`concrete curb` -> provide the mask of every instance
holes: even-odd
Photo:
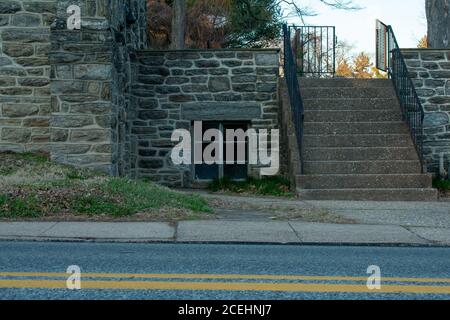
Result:
[[[167,223],[155,222],[122,222],[112,223],[92,222],[88,223],[82,222],[0,222],[0,241],[31,241],[54,242],[94,242],[117,243],[146,243],[237,244],[305,245],[366,246],[403,246],[426,247],[450,247],[450,229],[440,228],[426,228],[418,227],[408,228],[400,226],[374,225],[352,225],[294,222],[284,222],[221,221],[183,221],[174,226]]]

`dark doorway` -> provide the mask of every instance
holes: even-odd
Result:
[[[245,122],[219,122],[212,121],[208,122],[202,122],[202,137],[206,131],[210,129],[217,129],[222,133],[224,142],[222,146],[223,154],[223,164],[214,164],[210,165],[206,164],[194,164],[194,175],[196,181],[212,181],[212,180],[226,177],[235,180],[244,180],[248,178],[248,138],[243,141],[226,141],[226,134],[227,130],[237,130],[242,129],[245,133],[250,125]],[[234,148],[234,152],[233,163],[227,163],[227,145]],[[238,148],[245,148],[245,155],[244,159],[238,159]],[[202,152],[213,141],[203,141],[201,144]],[[238,164],[238,160],[244,161]],[[200,143],[198,145],[199,148]]]

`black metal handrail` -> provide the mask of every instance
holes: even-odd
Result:
[[[302,142],[303,132],[304,108],[297,75],[297,67],[291,43],[291,38],[290,29],[287,25],[283,25],[284,41],[284,72],[289,93],[290,101],[293,113],[295,128],[299,151],[301,171],[303,174]]]
[[[423,149],[423,138],[424,134],[423,130],[424,110],[421,102],[418,96],[414,85],[409,75],[409,72],[403,55],[391,26],[388,26],[380,22],[378,22],[383,31],[379,37],[379,41],[385,41],[386,47],[386,66],[389,76],[392,80],[401,106],[403,120],[408,124],[409,130],[421,162],[423,171],[424,158]]]

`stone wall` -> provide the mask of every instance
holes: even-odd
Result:
[[[171,141],[172,132],[178,128],[190,129],[193,121],[228,121],[232,120],[249,121],[254,129],[270,129],[278,127],[278,86],[279,58],[277,50],[211,50],[209,51],[166,51],[162,52],[148,51],[139,52],[133,66],[133,74],[137,75],[133,86],[132,99],[136,118],[133,122],[132,131],[138,142],[137,173],[138,177],[148,177],[159,183],[172,186],[190,186],[193,180],[191,167],[181,167],[173,165],[170,158],[170,151],[175,144]],[[256,175],[256,168],[251,166],[250,175]]]
[[[177,167],[172,164],[170,158],[172,132],[178,128],[190,129],[194,120],[230,121],[235,120],[248,122],[254,130],[278,128],[279,118],[278,86],[279,50],[215,50],[146,52],[146,0],[0,0],[0,150],[24,151],[39,150],[51,152],[53,161],[98,169],[113,175],[136,177],[148,177],[159,183],[172,186],[187,186],[193,183],[192,167]],[[69,30],[66,25],[69,5],[78,5],[81,9],[81,30]],[[248,173],[254,177],[259,171],[257,166],[251,166]]]
[[[439,173],[439,160],[443,155],[446,162],[450,161],[450,50],[414,49],[408,49],[403,51],[410,74],[422,103],[425,111],[424,128],[425,135],[424,142],[424,148],[426,164],[429,172]]]
[[[50,139],[49,124],[51,112],[50,101],[50,66],[48,56],[50,45],[50,26],[55,16],[55,9],[56,1],[34,1],[0,0],[0,150],[26,151],[41,150],[50,151]]]
[[[106,17],[106,12],[102,11],[97,12],[96,7],[81,1],[58,1],[57,19],[53,25],[51,34],[52,46],[50,54],[50,59],[52,67],[52,75],[51,90],[53,115],[52,113],[51,129],[53,146],[52,151],[52,158],[58,162],[81,165],[87,165],[110,172],[114,172],[112,154],[112,129],[113,125],[111,97],[112,57],[112,37]],[[66,24],[67,16],[66,9],[71,3],[81,6],[82,26],[81,30],[68,30]]]
[[[147,26],[146,13],[146,0],[132,0],[128,2],[128,10],[123,7],[123,1],[119,0],[112,0],[109,5],[108,18],[114,38],[112,50],[112,67],[111,90],[112,112],[115,117],[116,124],[112,133],[112,139],[113,145],[117,147],[114,151],[114,160],[117,161],[117,171],[114,173],[121,176],[128,175],[131,177],[136,177],[135,170],[137,144],[131,133],[131,126],[134,115],[131,109],[130,93],[133,79],[131,69],[131,56],[135,55],[136,50],[147,48],[147,43],[146,30]]]
[[[131,68],[130,57],[135,51],[146,47],[146,0],[1,0],[0,8],[0,150],[24,151],[39,150],[51,152],[53,159],[60,162],[92,167],[117,175],[132,174],[130,155],[133,155],[128,114],[130,107]],[[68,17],[67,8],[71,5],[78,5],[81,9],[81,30],[68,30],[66,23]]]
[[[145,48],[146,39],[145,0],[127,1],[128,9],[123,1],[117,0],[76,1],[70,0],[59,0],[58,4],[57,19],[51,29],[52,47],[50,57],[52,68],[51,86],[53,115],[51,123],[52,139],[52,157],[59,162],[87,166],[107,172],[113,175],[124,175],[130,173],[131,142],[129,138],[129,129],[127,111],[129,107],[129,89],[131,85],[130,57],[136,49]],[[66,26],[67,15],[66,8],[71,4],[78,4],[81,9],[81,30],[68,30]]]

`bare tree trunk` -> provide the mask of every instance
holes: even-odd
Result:
[[[174,0],[173,4],[172,13],[173,11],[172,22],[171,45],[171,49],[184,49],[185,45],[186,20],[186,0]]]
[[[444,48],[450,48],[450,0],[426,0],[426,10],[428,26],[428,44],[429,48],[441,49]]]

